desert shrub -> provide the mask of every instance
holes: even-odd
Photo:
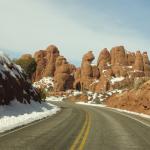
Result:
[[[45,101],[47,94],[46,90],[44,89],[38,89],[38,92],[40,96],[41,100]]]
[[[139,89],[140,86],[150,79],[150,78],[146,77],[142,77],[144,78],[135,78],[134,83],[134,89],[137,89],[135,90]]]
[[[29,58],[31,59],[21,59],[15,60],[15,62],[16,64],[21,66],[22,68],[26,73],[31,80],[32,76],[36,69],[37,64],[36,63],[34,58]]]

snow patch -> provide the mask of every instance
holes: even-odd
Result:
[[[53,88],[54,86],[54,82],[52,77],[43,77],[42,79],[38,81],[33,83],[33,86],[36,88],[45,88],[45,89],[47,92],[49,88]]]
[[[92,63],[91,66],[98,66],[96,64]]]
[[[7,57],[9,56],[7,56],[1,52],[0,53],[0,74],[1,74],[3,79],[5,80],[6,78],[6,72],[7,72],[14,78],[24,78],[22,74],[23,71],[21,67],[17,65],[12,63],[10,59]]]
[[[104,73],[108,70],[103,70],[102,73]]]
[[[49,96],[51,97],[47,97],[46,100],[47,101],[63,101],[63,100],[65,97],[66,96],[62,97],[64,96],[60,97],[62,96],[57,97],[55,96]]]
[[[0,62],[3,64],[7,63],[5,64],[11,64],[12,63],[10,59],[4,52],[0,51]]]
[[[90,86],[94,84],[99,83],[99,82],[100,81],[95,79],[90,85]]]
[[[126,66],[131,69],[134,67],[132,66]]]
[[[115,82],[119,82],[125,79],[124,77],[115,77],[117,78],[113,78],[110,80],[112,84],[117,83]]]
[[[73,91],[72,95],[74,96],[78,96],[79,95],[83,93],[80,91]]]

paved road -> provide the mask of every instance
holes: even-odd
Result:
[[[71,103],[65,103],[55,102],[58,106],[62,107],[62,111],[53,116],[39,122],[33,123],[25,127],[13,131],[0,136],[0,150],[85,150],[146,150],[150,150],[150,119],[142,119],[142,118],[115,111],[110,109],[104,108],[93,107],[80,105],[76,105]]]

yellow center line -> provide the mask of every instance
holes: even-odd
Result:
[[[85,132],[84,135],[83,139],[79,147],[79,150],[83,150],[85,144],[88,137],[91,125],[91,118],[89,116],[88,120],[88,124]]]
[[[79,134],[72,145],[70,149],[70,150],[74,150],[78,149],[79,150],[83,150],[83,148],[87,139],[90,129],[91,124],[91,120],[88,113],[86,111],[86,117],[85,122]],[[81,139],[81,143],[80,141]]]

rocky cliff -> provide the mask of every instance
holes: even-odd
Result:
[[[40,97],[38,93],[35,88],[34,89],[32,85],[27,79],[27,77],[23,70],[22,71],[21,67],[13,63],[6,55],[1,52],[0,53],[0,105],[9,104],[9,102],[16,99],[22,103],[30,103],[31,100],[39,101],[40,103]]]
[[[150,69],[150,64],[147,53],[145,51],[142,55],[140,51],[135,52],[137,53],[129,52],[122,46],[116,46],[118,47],[113,47],[110,51],[110,53],[106,48],[101,51],[98,58],[97,65],[91,65],[91,63],[94,59],[92,52],[89,52],[83,56],[83,58],[81,66],[79,69],[77,69],[78,78],[75,78],[75,87],[73,88],[82,87],[82,90],[89,90],[95,92],[105,92],[111,89],[119,88],[129,86],[127,85],[133,84],[134,78],[141,77],[149,77]],[[79,70],[81,70],[80,72],[79,74]]]
[[[34,81],[37,81],[44,77],[54,77],[54,91],[64,91],[70,89],[83,90],[81,91],[89,90],[95,92],[103,92],[107,91],[111,89],[119,88],[128,86],[133,84],[134,78],[141,77],[150,77],[150,64],[148,56],[146,52],[140,53],[142,52],[138,51],[136,53],[128,51],[122,46],[113,47],[110,51],[106,48],[100,51],[99,56],[97,60],[97,64],[93,65],[92,63],[95,58],[91,50],[83,55],[82,61],[81,63],[81,67],[77,68],[75,66],[68,63],[65,57],[61,56],[57,47],[51,44],[46,50],[41,50],[36,52],[34,56],[35,60],[37,64],[37,68],[35,73],[33,77]]]

